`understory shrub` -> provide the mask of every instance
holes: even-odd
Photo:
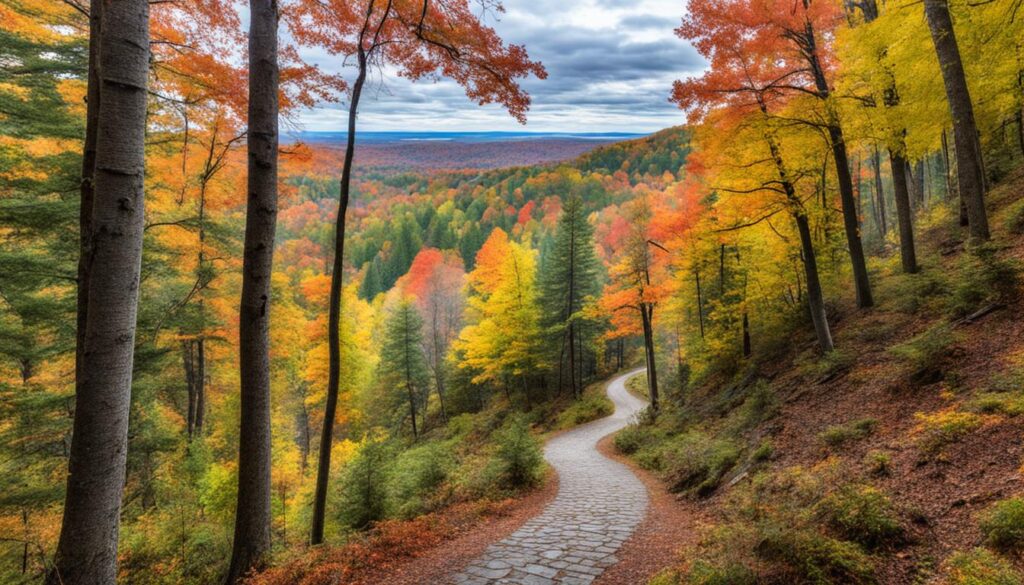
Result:
[[[617,450],[622,453],[628,455],[635,454],[645,443],[648,437],[648,433],[643,426],[636,424],[631,424],[618,432],[614,438],[614,444]]]
[[[614,411],[614,404],[603,393],[589,393],[576,400],[559,414],[556,428],[564,429],[579,425],[608,416]]]
[[[870,435],[877,426],[878,422],[872,418],[865,418],[839,425],[830,426],[823,432],[819,436],[821,440],[831,447],[839,447],[851,441],[862,439]]]
[[[844,538],[872,548],[898,544],[903,540],[904,530],[889,498],[878,489],[867,485],[849,485],[841,488],[824,499],[820,506],[821,513],[828,525]]]
[[[1024,200],[1019,200],[1008,207],[1006,211],[1006,217],[1005,224],[1007,231],[1013,234],[1018,235],[1024,234]]]
[[[503,428],[494,434],[497,443],[496,460],[505,487],[512,488],[528,487],[538,484],[543,475],[544,463],[539,440],[531,434],[528,424],[524,416],[517,414],[510,417]]]
[[[977,395],[968,403],[968,409],[974,412],[986,414],[1004,414],[1008,416],[1017,416],[1024,413],[1024,395],[1018,392],[985,392]]]
[[[758,556],[765,560],[783,564],[791,571],[796,579],[792,582],[810,583],[818,585],[857,585],[874,583],[873,572],[874,568],[870,558],[857,544],[828,537],[812,530],[803,530],[780,526],[766,533],[764,538],[757,549]]]
[[[793,583],[827,585],[866,585],[874,583],[874,564],[864,545],[850,538],[871,542],[887,540],[895,531],[890,522],[894,517],[887,499],[866,486],[850,486],[848,493],[843,489],[843,472],[839,460],[832,458],[813,468],[792,467],[783,470],[756,474],[749,483],[741,484],[732,490],[725,504],[728,522],[709,528],[697,546],[685,552],[684,557],[692,561],[683,567],[679,582],[683,584],[744,585],[758,583]]]
[[[987,303],[1006,302],[1016,296],[1019,283],[1019,271],[1014,263],[999,257],[997,248],[990,243],[973,248],[962,258],[949,301],[949,312],[956,317],[964,317],[981,308]]]
[[[985,538],[986,544],[996,549],[1007,552],[1015,552],[1024,550],[1024,498],[1017,497],[1004,500],[996,503],[981,515],[980,527]]]
[[[892,473],[891,462],[891,458],[889,454],[878,450],[872,450],[867,453],[864,460],[865,466],[869,475],[876,477],[881,477],[888,476]]]
[[[943,583],[947,585],[1022,585],[1024,581],[1021,574],[1007,561],[985,549],[977,548],[970,551],[954,553],[944,564],[945,577]]]
[[[916,413],[915,417],[919,421],[915,431],[918,437],[918,446],[925,455],[936,455],[946,446],[958,441],[965,435],[980,427],[983,423],[982,417],[973,413],[954,410],[945,410],[932,413]]]
[[[909,368],[912,381],[923,383],[933,382],[941,379],[943,364],[952,352],[953,346],[959,340],[951,326],[943,323],[932,327],[907,341],[889,348],[890,353]]]
[[[399,455],[394,464],[389,480],[389,495],[391,502],[391,514],[403,518],[411,518],[434,509],[444,496],[437,491],[448,478],[454,464],[451,454],[444,444],[431,443],[410,449]]]
[[[364,529],[376,522],[385,519],[387,515],[387,497],[389,475],[393,455],[391,446],[379,437],[368,437],[355,455],[344,467],[340,485],[340,519],[345,526],[356,529]]]
[[[687,492],[702,496],[708,495],[716,489],[722,478],[738,461],[741,451],[738,445],[730,440],[713,438],[698,431],[690,431],[676,438],[664,454],[664,471],[668,481],[670,490],[674,492]]]

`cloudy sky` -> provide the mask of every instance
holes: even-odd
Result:
[[[451,81],[411,83],[393,76],[378,81],[373,90],[365,95],[360,110],[360,128],[364,130],[468,131],[649,132],[683,122],[682,114],[667,100],[673,80],[702,71],[705,63],[692,47],[672,34],[680,21],[685,2],[681,0],[504,0],[506,13],[488,21],[508,43],[525,44],[532,59],[543,61],[549,75],[546,80],[531,79],[523,84],[534,99],[526,128],[521,126],[498,106],[480,107],[466,99],[462,89]],[[304,112],[299,119],[304,131],[340,131],[345,127],[344,103]],[[351,78],[352,68],[341,69],[338,62],[310,52],[305,56],[328,71],[341,71]]]

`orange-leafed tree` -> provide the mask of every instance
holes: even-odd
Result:
[[[710,61],[710,67],[702,76],[676,82],[672,98],[685,109],[700,112],[724,104],[737,108],[759,110],[761,102],[783,104],[798,101],[803,105],[788,112],[793,122],[818,129],[826,138],[839,187],[845,233],[851,261],[858,307],[872,307],[873,301],[860,234],[859,217],[848,160],[846,141],[834,103],[836,98],[830,83],[835,67],[831,44],[835,29],[845,21],[840,3],[805,0],[793,2],[782,0],[725,0],[717,2],[702,2],[691,0],[688,4],[688,12],[677,32],[679,36],[692,42],[700,53]]]
[[[668,259],[664,246],[652,238],[652,219],[654,215],[649,194],[642,191],[636,199],[623,206],[622,211],[627,231],[621,237],[609,271],[610,280],[605,289],[600,302],[601,306],[611,317],[612,330],[608,337],[614,338],[638,334],[643,335],[648,384],[652,410],[657,412],[659,405],[658,380],[657,376],[654,331],[654,310],[665,297],[669,285],[667,273]],[[635,313],[639,313],[639,328]]]

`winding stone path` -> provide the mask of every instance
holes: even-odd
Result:
[[[461,585],[515,584],[519,585],[590,584],[607,568],[619,562],[615,554],[632,533],[643,517],[648,504],[648,496],[644,485],[626,466],[605,457],[597,451],[596,445],[601,438],[626,426],[634,415],[646,406],[645,402],[628,393],[624,384],[626,379],[643,370],[639,368],[620,376],[608,384],[608,395],[616,406],[612,415],[566,432],[549,441],[544,455],[559,474],[559,491],[554,501],[538,516],[530,520],[510,536],[492,545],[460,573],[453,576],[450,583]]]

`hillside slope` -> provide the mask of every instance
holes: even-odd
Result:
[[[878,302],[876,309],[856,310],[850,293],[833,308],[837,351],[818,358],[812,338],[797,327],[785,342],[760,354],[734,372],[713,374],[683,390],[672,389],[669,405],[657,421],[633,426],[616,436],[616,447],[656,474],[691,507],[714,520],[702,529],[700,544],[681,551],[677,560],[656,582],[660,583],[925,583],[984,584],[1021,583],[1024,536],[1024,484],[1021,477],[1024,398],[1024,339],[1018,276],[1024,245],[1020,232],[1024,215],[1024,169],[1019,168],[990,193],[995,240],[980,248],[968,249],[945,208],[920,212],[922,272],[916,275],[898,274],[898,258],[878,259],[873,266]]]

